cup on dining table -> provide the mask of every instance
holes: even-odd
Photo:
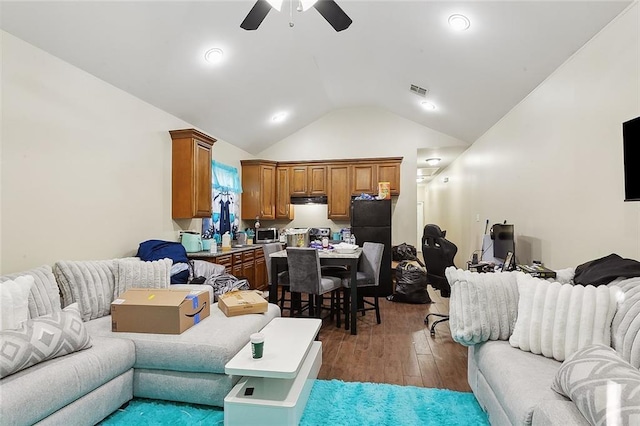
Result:
[[[252,357],[255,359],[259,359],[263,357],[264,344],[265,336],[261,333],[253,333],[250,337],[252,353]]]

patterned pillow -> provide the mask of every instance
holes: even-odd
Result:
[[[523,273],[518,273],[517,279],[519,292],[518,315],[514,331],[509,340],[511,345],[525,351],[562,361],[570,354],[588,345],[599,343],[609,345],[611,340],[611,325],[616,309],[620,288],[602,286],[598,287],[564,284],[542,280]]]
[[[21,323],[28,319],[28,300],[31,289],[34,283],[34,278],[31,276],[21,276],[13,280],[4,281],[0,287],[0,330],[15,329],[19,327]]]
[[[78,305],[74,303],[63,310],[52,314],[25,321],[17,330],[7,330],[0,332],[0,378],[4,377],[41,362],[91,347],[92,343],[89,335],[85,328],[79,312]]]
[[[490,340],[507,340],[514,330],[517,315],[518,301],[518,292],[516,276],[517,272],[487,273],[477,273],[449,267],[444,272],[451,286],[450,309],[450,325],[452,337],[456,342],[468,346]]]
[[[576,352],[567,358],[560,367],[551,386],[553,390],[571,399],[585,418],[593,425],[603,425],[607,424],[626,425],[636,424],[640,418],[640,372],[631,365],[622,359],[616,351],[606,345],[590,345]]]
[[[115,263],[116,267],[116,281],[114,291],[114,299],[127,290],[131,288],[169,288],[170,282],[170,273],[173,261],[169,258],[153,261],[142,261],[137,258],[131,259],[116,259]]]
[[[60,261],[55,264],[53,270],[63,298],[64,307],[77,302],[84,322],[94,319],[110,315],[110,306],[113,299],[115,283],[115,260],[102,260],[100,261]]]

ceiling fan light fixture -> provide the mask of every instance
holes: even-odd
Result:
[[[221,62],[223,58],[224,54],[223,50],[219,48],[213,48],[206,51],[204,56],[206,61],[212,64],[216,64]]]
[[[441,158],[433,157],[434,158],[429,158],[425,160],[428,165],[431,166],[435,166],[439,164],[441,160]]]
[[[302,7],[302,12],[306,11],[312,7],[313,7],[317,0],[300,0],[300,3]]]
[[[450,27],[455,31],[459,31],[459,32],[467,30],[470,26],[470,21],[466,16],[459,14],[454,14],[449,17],[448,22]]]
[[[267,0],[267,1],[271,6],[273,8],[280,12],[282,7],[283,1],[284,0]]]
[[[422,101],[421,104],[422,108],[423,108],[430,111],[433,110],[437,109],[436,108],[435,104],[432,103],[428,101]]]

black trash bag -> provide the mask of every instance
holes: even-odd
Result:
[[[417,251],[415,247],[405,243],[400,244],[400,245],[392,247],[392,257],[393,261],[413,260],[417,260]]]
[[[415,304],[428,304],[432,302],[427,291],[427,278],[426,271],[408,261],[401,261],[396,268],[396,284],[395,293],[387,297],[388,300],[395,302]]]

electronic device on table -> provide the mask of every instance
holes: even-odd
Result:
[[[552,278],[556,278],[556,272],[543,266],[539,264],[532,265],[517,265],[517,270],[524,272],[538,278],[544,278],[542,279]]]
[[[502,271],[510,271],[514,269],[514,265],[515,261],[513,252],[509,251],[506,256],[505,259],[504,263],[502,267]]]

